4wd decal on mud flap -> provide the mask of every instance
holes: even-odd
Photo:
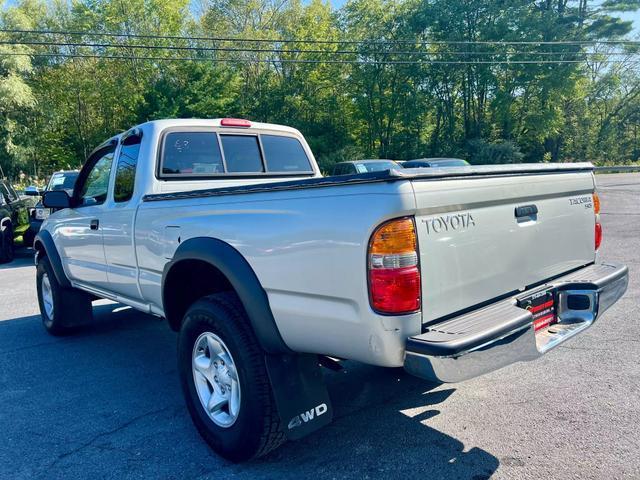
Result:
[[[298,415],[297,415],[290,420],[288,424],[288,429],[292,429],[300,426],[304,423],[306,423],[326,413],[328,409],[327,404],[323,403],[313,408]]]

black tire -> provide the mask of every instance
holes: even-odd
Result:
[[[0,263],[9,263],[14,260],[15,253],[12,223],[5,223],[0,229]]]
[[[263,455],[281,445],[285,439],[284,431],[281,427],[265,364],[264,355],[251,328],[242,304],[234,293],[221,293],[205,297],[194,303],[187,312],[181,327],[178,344],[178,367],[183,391],[188,409],[197,430],[214,451],[223,457],[234,462],[246,461]],[[235,423],[228,427],[219,426],[209,416],[199,399],[194,380],[192,365],[192,357],[195,344],[199,336],[205,332],[211,332],[222,340],[233,358],[238,375],[241,390],[240,407]]]
[[[37,269],[37,295],[43,324],[48,333],[55,336],[71,334],[77,326],[92,321],[92,311],[91,296],[77,289],[61,287],[57,280],[52,267],[46,256],[40,259]],[[43,296],[43,281],[48,280],[53,306],[52,317],[47,312]]]

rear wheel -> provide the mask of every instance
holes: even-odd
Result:
[[[63,288],[58,282],[52,267],[47,257],[43,257],[38,263],[37,272],[37,290],[39,306],[44,327],[51,335],[59,336],[71,333],[75,326],[91,321],[92,316],[91,296],[74,288]]]
[[[264,355],[250,326],[243,308],[236,295],[231,293],[210,295],[198,301],[187,311],[181,328],[178,346],[178,367],[187,406],[193,421],[200,434],[216,453],[232,461],[243,461],[263,455],[280,445],[284,439],[265,366]]]
[[[14,260],[14,249],[13,228],[11,223],[9,221],[0,227],[0,263],[8,263]]]

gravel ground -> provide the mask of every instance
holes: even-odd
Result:
[[[0,267],[0,471],[0,478],[14,479],[61,478],[355,478],[536,479],[540,478],[595,479],[640,478],[640,353],[638,253],[640,241],[640,174],[598,176],[603,207],[604,241],[600,258],[628,264],[632,275],[628,293],[594,327],[534,363],[518,364],[465,383],[436,386],[406,375],[402,370],[382,369],[348,362],[344,371],[325,373],[337,416],[331,425],[296,443],[289,443],[261,460],[241,465],[230,464],[210,452],[193,427],[183,405],[175,363],[176,337],[161,320],[104,301],[94,307],[97,322],[70,338],[52,338],[44,333],[38,313],[31,253],[23,250],[12,264]]]

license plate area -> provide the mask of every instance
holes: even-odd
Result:
[[[554,290],[543,290],[518,299],[518,305],[522,308],[529,310],[533,318],[534,332],[537,332],[549,326],[554,324],[558,321],[556,305],[556,296]]]

